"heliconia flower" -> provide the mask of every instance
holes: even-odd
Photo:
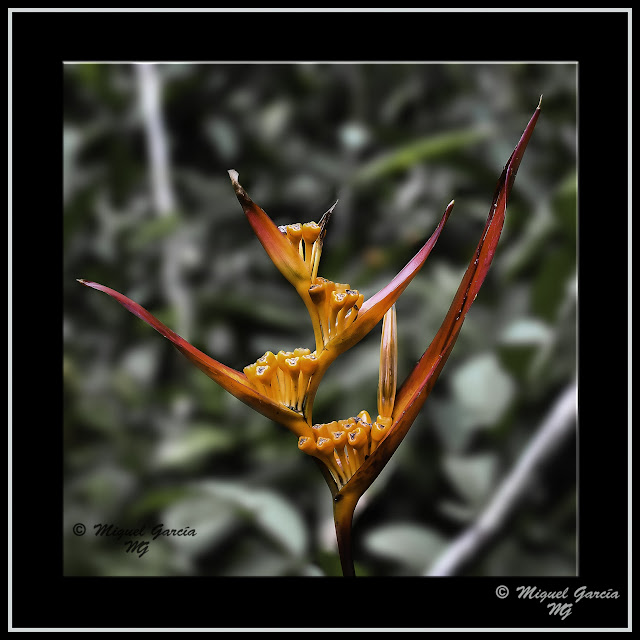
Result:
[[[269,351],[239,372],[220,363],[192,346],[138,304],[109,287],[85,280],[79,280],[83,285],[105,292],[172,342],[177,349],[218,384],[251,407],[297,434],[299,449],[316,459],[332,493],[337,538],[344,575],[354,575],[351,553],[351,523],[355,505],[386,464],[407,433],[435,383],[454,346],[465,318],[482,285],[492,261],[504,223],[508,198],[524,153],[540,113],[540,102],[500,176],[482,235],[442,325],[414,368],[397,391],[397,326],[395,302],[423,265],[438,239],[453,207],[453,200],[446,208],[440,223],[425,244],[388,285],[367,300],[348,284],[335,283],[317,275],[327,223],[336,205],[329,209],[318,222],[298,223],[277,227],[265,212],[253,202],[239,183],[237,171],[229,171],[235,192],[251,225],[270,258],[303,299],[311,317],[316,345],[315,350],[300,348],[275,354]],[[314,398],[321,378],[336,357],[354,345],[372,330],[383,318],[376,420],[366,410],[353,417],[324,424],[312,424],[311,416]]]
[[[82,279],[77,279],[80,283],[88,287],[104,292],[113,298],[129,311],[144,321],[166,338],[189,360],[223,388],[246,404],[267,417],[285,426],[299,436],[312,433],[309,425],[305,422],[300,413],[294,411],[283,403],[274,400],[272,396],[266,393],[260,393],[250,381],[245,373],[241,373],[217,361],[196,348],[166,326],[140,305],[117,291],[98,283]]]

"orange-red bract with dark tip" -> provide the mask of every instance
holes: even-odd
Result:
[[[388,435],[378,446],[374,454],[369,457],[341,492],[361,496],[375,479],[405,436],[433,387],[455,344],[465,318],[489,270],[503,227],[506,211],[507,200],[526,147],[530,139],[540,112],[539,104],[521,138],[507,162],[498,182],[485,227],[477,248],[465,273],[448,312],[437,334],[397,393],[393,413],[393,423]]]
[[[297,288],[301,285],[308,289],[309,273],[304,261],[287,238],[264,211],[258,205],[253,202],[244,189],[238,182],[238,173],[234,170],[228,171],[237,197],[250,224],[271,260],[289,282]]]
[[[166,326],[140,305],[117,291],[95,282],[79,279],[80,283],[88,287],[104,292],[113,298],[129,311],[144,321],[166,338],[171,341],[178,350],[197,367],[227,391],[246,404],[269,418],[286,426],[299,435],[310,435],[311,429],[299,414],[257,392],[248,382],[245,375],[217,361],[196,348]]]

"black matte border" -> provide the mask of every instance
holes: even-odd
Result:
[[[11,221],[12,295],[9,301],[13,340],[11,390],[12,403],[12,623],[15,628],[330,628],[434,628],[627,627],[628,501],[627,297],[628,293],[628,14],[624,12],[543,13],[428,12],[238,13],[120,13],[14,12],[10,15],[11,66],[12,196]],[[577,61],[579,65],[580,215],[579,539],[580,577],[529,581],[521,578],[343,579],[70,578],[62,576],[62,464],[60,430],[61,402],[61,329],[56,323],[61,297],[49,278],[61,263],[62,235],[59,215],[62,201],[62,61],[126,61],[130,60],[239,61]],[[587,585],[589,589],[618,590],[621,597],[577,607],[567,621],[553,620],[540,603],[496,598],[495,587],[534,584],[548,591]],[[49,494],[32,492],[29,479],[47,475]],[[31,456],[33,438],[39,439],[38,455]],[[29,184],[36,170],[38,190]]]

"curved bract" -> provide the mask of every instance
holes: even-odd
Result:
[[[405,436],[432,389],[454,346],[467,313],[476,297],[491,265],[504,223],[508,197],[525,150],[537,121],[540,111],[539,104],[521,138],[506,164],[498,182],[485,226],[479,242],[447,313],[436,335],[397,393],[392,417],[393,421],[388,434],[371,457],[365,462],[343,491],[361,496],[375,479]]]
[[[217,361],[193,346],[161,322],[154,316],[140,305],[117,291],[98,283],[81,279],[77,279],[80,283],[88,287],[104,292],[113,298],[129,311],[144,321],[166,338],[189,360],[209,377],[230,393],[252,408],[269,418],[284,425],[298,435],[310,433],[308,424],[303,420],[301,415],[257,392],[251,385],[245,375]]]

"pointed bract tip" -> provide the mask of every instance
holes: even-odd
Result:
[[[76,281],[82,284],[85,284],[86,281],[83,279],[76,279]]]
[[[244,207],[252,203],[252,202],[248,195],[244,189],[238,181],[239,175],[237,171],[233,169],[229,169],[228,173],[231,179],[234,190],[238,199]]]
[[[540,109],[541,108],[541,104],[543,95],[541,94],[540,96],[539,103],[537,107],[537,109]]]
[[[328,223],[334,210],[338,203],[337,199],[334,204],[324,213],[319,222],[319,225],[321,229],[320,235],[319,239],[323,241],[326,234],[327,228]]]

